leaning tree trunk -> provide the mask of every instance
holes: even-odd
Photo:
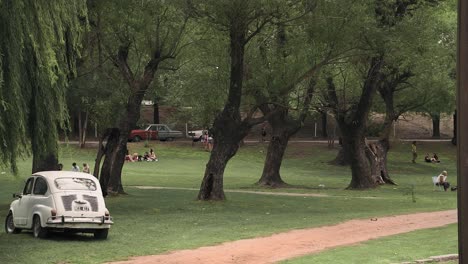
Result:
[[[112,189],[109,185],[112,175],[112,167],[114,166],[115,156],[115,151],[119,143],[120,134],[120,130],[117,128],[113,128],[108,131],[107,141],[104,150],[104,161],[101,170],[100,177],[100,182],[103,194],[106,195],[109,193],[117,193],[117,189]],[[100,165],[96,163],[96,168]]]
[[[240,110],[244,73],[244,55],[246,40],[247,26],[242,19],[236,18],[231,21],[229,29],[230,37],[230,82],[227,100],[222,112],[216,118],[211,129],[214,141],[213,149],[206,167],[204,177],[202,181],[198,196],[198,200],[224,200],[225,198],[223,187],[223,181],[224,171],[227,163],[236,153],[242,140],[250,130],[251,126],[245,121],[241,121]]]
[[[104,141],[108,142],[107,141],[107,138],[111,132],[113,130],[111,129],[107,129],[101,137],[100,137],[98,145],[98,151],[97,156],[95,160],[95,162],[93,174],[96,178],[99,178],[100,167],[101,161],[105,154],[105,150]]]
[[[232,119],[227,116],[226,117],[227,111],[224,111],[215,121],[212,130],[214,140],[214,144],[211,153],[210,158],[206,166],[204,177],[202,181],[198,196],[198,200],[224,200],[225,196],[223,186],[224,171],[228,162],[237,152],[242,140],[250,130],[250,127],[240,122],[240,115]]]
[[[209,162],[207,163],[205,172],[198,196],[198,200],[224,200],[225,196],[223,188],[223,184],[224,172],[227,164],[230,159],[234,156],[238,149],[239,145],[233,142],[226,144],[216,144],[216,141],[215,142],[211,154]]]

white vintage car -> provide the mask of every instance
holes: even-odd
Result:
[[[5,229],[7,233],[19,233],[23,229],[32,229],[34,237],[45,238],[49,231],[60,231],[73,232],[94,233],[94,237],[98,239],[106,239],[108,235],[108,231],[113,222],[108,210],[107,211],[99,182],[94,176],[86,173],[66,171],[44,171],[35,173],[27,179],[25,186],[21,194],[13,194],[13,198],[18,198],[12,202],[5,223]]]

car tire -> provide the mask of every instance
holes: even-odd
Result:
[[[132,142],[140,142],[141,140],[142,139],[138,136],[136,136],[132,138]]]
[[[37,215],[36,214],[33,218],[33,236],[36,238],[46,238],[48,235],[48,231],[47,229],[42,227],[41,224],[41,220],[39,216]]]
[[[21,232],[21,229],[15,227],[13,219],[13,215],[11,211],[10,211],[7,216],[5,222],[5,229],[6,233],[11,234],[13,233],[16,234]]]
[[[103,240],[107,239],[108,235],[108,233],[109,229],[98,229],[94,231],[94,238],[96,239]]]
[[[174,141],[176,139],[172,137],[170,137],[166,139],[168,140],[166,141]]]

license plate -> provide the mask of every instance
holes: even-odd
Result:
[[[75,206],[74,209],[74,211],[90,211],[89,207],[85,206]]]

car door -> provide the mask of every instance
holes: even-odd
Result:
[[[34,184],[32,197],[30,201],[30,206],[28,206],[29,210],[27,213],[28,218],[31,218],[34,210],[34,212],[39,208],[55,208],[53,199],[51,195],[50,194],[49,187],[45,178],[39,175],[36,179]],[[48,214],[44,215],[44,212],[42,212],[42,216],[44,217],[48,216]]]
[[[19,226],[24,227],[28,226],[28,213],[30,209],[29,209],[32,197],[32,193],[34,181],[34,177],[30,177],[26,182],[23,190],[22,195],[19,199],[18,203],[16,208],[14,208],[14,222],[16,226]]]
[[[166,126],[162,125],[158,126],[158,133],[159,139],[165,140],[166,139],[169,137],[169,130]]]
[[[150,134],[150,138],[151,140],[155,140],[157,139],[158,131],[158,126],[152,125],[154,126],[150,126],[149,130]]]

